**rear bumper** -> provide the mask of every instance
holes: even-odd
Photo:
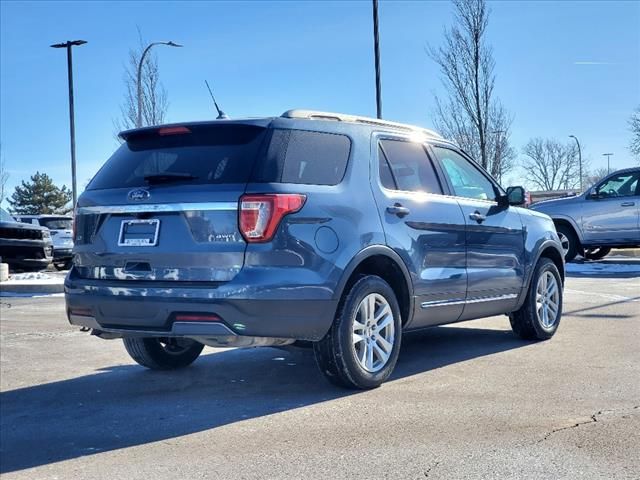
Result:
[[[227,296],[229,289],[222,289],[213,284],[209,286],[170,287],[138,286],[128,282],[110,282],[73,279],[73,270],[65,281],[65,294],[68,318],[71,324],[88,327],[121,336],[174,336],[197,337],[236,336],[276,338],[317,341],[323,337],[331,326],[338,302],[332,299],[250,299]],[[221,321],[180,322],[175,320],[176,314],[198,314],[216,314]],[[239,286],[234,290],[242,291]]]

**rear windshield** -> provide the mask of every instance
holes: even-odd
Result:
[[[43,218],[39,219],[39,224],[51,230],[72,230],[72,220],[68,218],[62,218]]]
[[[188,176],[181,181],[190,183],[203,184],[246,183],[251,173],[255,159],[258,154],[266,129],[262,127],[247,125],[218,125],[214,127],[206,126],[189,126],[190,133],[161,136],[156,133],[141,135],[131,138],[118,149],[95,176],[88,186],[88,190],[128,187],[135,187],[147,185],[150,177],[165,175]]]
[[[311,131],[279,129],[268,130],[262,127],[243,125],[189,126],[191,133],[161,136],[155,132],[131,138],[117,150],[89,184],[88,190],[145,186],[151,182],[213,184],[244,183],[285,183],[327,185],[335,185],[341,182],[345,172],[351,148],[350,138],[343,135]]]

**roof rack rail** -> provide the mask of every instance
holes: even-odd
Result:
[[[432,130],[411,125],[383,120],[375,118],[351,115],[338,113],[317,111],[300,109],[292,109],[283,113],[280,117],[295,119],[311,119],[337,121],[359,123],[390,128],[417,133],[421,133],[426,136],[441,139],[444,137]]]

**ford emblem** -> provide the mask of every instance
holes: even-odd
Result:
[[[149,191],[145,189],[139,188],[140,189],[136,189],[129,191],[128,196],[129,200],[134,201],[141,201],[146,200],[150,198],[150,193]]]

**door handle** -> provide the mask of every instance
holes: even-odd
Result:
[[[405,207],[398,203],[397,203],[392,206],[389,206],[385,209],[388,213],[396,215],[401,218],[409,214],[410,212],[409,208]]]
[[[631,202],[625,202],[621,203],[621,207],[626,207],[635,206],[635,202],[629,201]]]
[[[469,215],[469,218],[479,223],[481,223],[486,220],[486,216],[481,214],[481,213],[477,211]]]

